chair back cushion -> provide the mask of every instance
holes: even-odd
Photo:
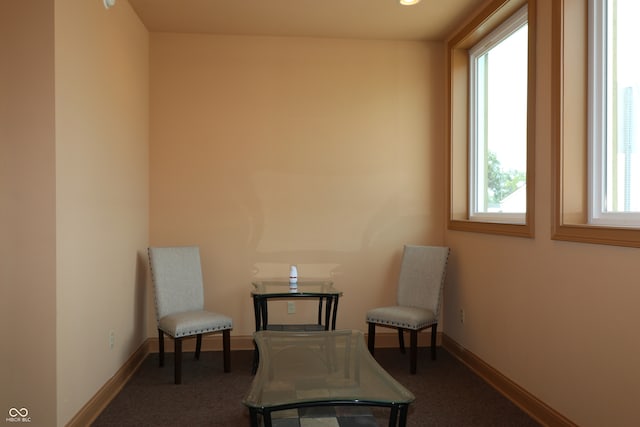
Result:
[[[185,312],[203,310],[204,305],[203,286],[199,248],[195,246],[187,246],[183,247],[152,247],[148,249],[152,278],[155,291],[156,311],[158,320],[168,315]]]
[[[404,249],[398,283],[398,305],[417,307],[430,310],[438,317],[443,286],[446,274],[446,267],[450,248],[445,247],[423,246],[406,245]]]

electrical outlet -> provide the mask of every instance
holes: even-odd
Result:
[[[463,324],[465,323],[465,312],[461,307],[459,315],[460,317],[460,323]]]
[[[112,349],[114,348],[115,344],[115,332],[112,330],[110,330],[109,335],[109,348]]]
[[[296,312],[295,302],[293,302],[289,301],[288,303],[287,301],[287,313],[290,314],[295,314]]]

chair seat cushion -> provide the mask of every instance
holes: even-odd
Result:
[[[180,337],[189,336],[224,330],[232,328],[232,319],[227,316],[209,311],[199,310],[173,314],[165,316],[159,320],[158,328],[173,337]]]
[[[431,310],[421,308],[404,306],[390,306],[374,308],[368,311],[366,317],[368,323],[372,323],[407,329],[419,330],[437,323],[437,319]]]

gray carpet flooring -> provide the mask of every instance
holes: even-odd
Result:
[[[253,379],[251,372],[253,351],[232,351],[232,372],[223,373],[222,352],[203,352],[199,361],[189,353],[183,354],[183,385],[173,385],[173,354],[167,354],[165,367],[158,368],[158,354],[150,354],[128,383],[93,423],[93,427],[160,426],[250,426],[248,410],[241,402]],[[428,348],[419,348],[417,375],[410,375],[408,354],[402,355],[398,349],[376,349],[376,361],[417,397],[409,409],[407,427],[425,426],[515,426],[519,427],[540,426],[537,422],[500,394],[442,348],[438,348],[437,361],[430,361]],[[365,408],[343,407],[339,408],[313,408],[274,415],[274,427],[315,427],[388,426],[388,410],[383,408]]]

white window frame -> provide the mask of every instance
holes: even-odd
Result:
[[[589,187],[589,223],[594,225],[632,227],[640,226],[640,212],[610,212],[606,210],[606,166],[607,134],[607,88],[608,84],[607,55],[607,0],[589,0],[588,5],[589,26],[588,37],[589,58],[588,63],[588,104],[589,124],[588,132],[589,146],[588,153],[589,161],[588,165]]]
[[[481,198],[478,194],[478,189],[485,187],[481,177],[478,177],[478,158],[485,155],[484,148],[478,143],[480,131],[478,129],[481,124],[477,119],[480,100],[478,96],[478,82],[477,59],[499,44],[528,23],[528,6],[525,5],[483,38],[469,50],[469,62],[470,66],[469,79],[469,153],[470,157],[469,166],[469,219],[473,221],[492,222],[515,224],[526,224],[526,211],[521,213],[505,212],[478,212],[477,207]],[[528,144],[525,144],[525,152]]]

